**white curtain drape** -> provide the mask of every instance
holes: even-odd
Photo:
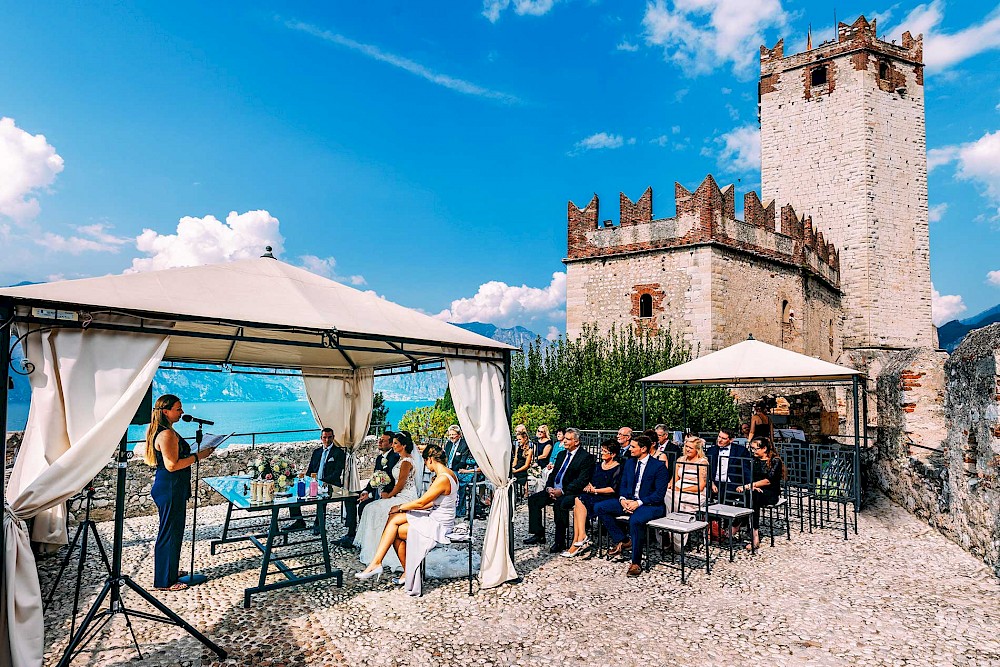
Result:
[[[348,451],[347,457],[345,486],[352,492],[361,491],[367,483],[361,480],[353,450],[363,441],[368,432],[372,415],[374,386],[374,372],[372,368],[360,368],[351,373],[325,376],[303,375],[308,402],[314,417],[320,427],[333,429],[336,443]]]
[[[32,393],[25,435],[6,490],[3,521],[5,548],[3,598],[4,612],[0,616],[0,638],[0,664],[16,667],[34,667],[43,663],[44,631],[41,593],[25,520],[35,517],[34,539],[51,544],[66,544],[65,502],[87,484],[110,460],[152,381],[168,345],[169,337],[93,330],[55,330],[28,335],[26,356],[36,367],[29,377]]]
[[[509,491],[513,481],[510,475],[512,441],[503,390],[502,371],[495,363],[462,359],[445,359],[451,393],[460,425],[470,450],[487,479],[496,487],[484,538],[481,571],[481,585],[485,588],[495,587],[518,577],[509,550],[511,509],[509,502]]]

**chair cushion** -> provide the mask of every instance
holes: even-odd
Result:
[[[712,504],[707,509],[708,515],[726,518],[738,518],[750,515],[753,511],[749,508],[722,504]]]
[[[668,520],[664,517],[649,522],[648,526],[656,529],[679,534],[686,534],[698,531],[707,527],[708,523],[704,521],[676,522]]]

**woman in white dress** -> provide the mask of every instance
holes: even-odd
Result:
[[[405,562],[404,576],[397,583],[405,583],[406,592],[411,595],[419,595],[421,591],[421,582],[417,572],[420,564],[436,544],[449,544],[448,535],[454,528],[458,491],[458,482],[455,473],[446,467],[446,455],[439,445],[428,445],[423,452],[423,458],[427,468],[436,475],[430,487],[419,499],[393,506],[376,552],[367,569],[354,575],[359,579],[367,579],[380,576],[391,547],[399,561]]]
[[[393,488],[381,493],[381,499],[371,503],[366,507],[359,523],[354,544],[361,547],[360,559],[362,563],[370,563],[377,549],[388,519],[390,508],[399,503],[417,499],[420,495],[422,486],[423,468],[419,455],[414,455],[414,444],[407,434],[400,432],[395,435],[392,444],[393,450],[401,457],[392,471],[392,475],[396,482]],[[402,563],[391,553],[384,564],[394,569],[402,569]]]
[[[687,436],[684,441],[683,454],[675,462],[674,477],[669,483],[665,499],[668,512],[678,512],[693,513],[699,511],[700,494],[704,491],[708,481],[708,460],[704,452],[705,440],[699,437]],[[672,538],[674,552],[680,552],[686,542],[687,536],[673,532]]]

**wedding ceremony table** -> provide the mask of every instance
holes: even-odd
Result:
[[[250,495],[251,479],[247,476],[205,477],[204,482],[223,497],[228,504],[221,537],[210,543],[212,556],[219,545],[249,541],[263,553],[258,585],[244,590],[244,607],[248,609],[253,594],[331,578],[335,578],[338,586],[343,586],[343,571],[332,567],[325,519],[327,505],[358,497],[358,493],[297,498],[294,494],[286,497],[276,495],[272,501],[252,501]],[[283,509],[315,505],[319,535],[313,536],[308,530],[284,531],[279,528],[279,512]],[[236,535],[230,534],[233,511],[244,512],[258,516],[271,513],[267,531]],[[293,558],[303,558],[322,555],[322,563],[313,563],[291,567],[283,561]],[[269,569],[273,564],[285,579],[268,583]],[[321,567],[321,572],[300,576],[297,571]],[[306,539],[288,540],[292,536],[298,537],[304,534],[311,535]],[[300,517],[286,517],[283,521],[294,521]],[[281,554],[275,554],[275,549],[281,549]]]

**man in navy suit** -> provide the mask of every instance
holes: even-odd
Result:
[[[344,487],[347,481],[345,477],[347,454],[346,450],[336,445],[333,429],[323,428],[320,439],[323,446],[313,451],[305,476],[316,474],[317,480],[335,487]],[[351,498],[344,501],[348,534],[353,536],[357,523],[357,499]],[[303,529],[307,526],[302,518],[301,510],[297,507],[290,507],[288,515],[298,518],[288,528],[288,530],[298,530]],[[318,524],[314,523],[313,532],[318,534]]]
[[[644,435],[632,440],[630,448],[631,457],[625,464],[618,498],[601,501],[595,505],[595,512],[607,531],[614,545],[608,552],[609,557],[619,555],[631,545],[631,563],[626,574],[631,577],[641,575],[641,560],[647,523],[665,515],[665,497],[670,479],[667,467],[663,462],[650,456],[651,442]],[[626,535],[615,518],[624,514],[630,515],[629,526],[630,540],[626,542]]]
[[[595,466],[595,457],[580,447],[579,431],[573,427],[565,429],[563,442],[564,450],[559,453],[554,462],[552,471],[547,480],[545,489],[531,495],[528,499],[530,536],[524,540],[524,545],[544,544],[546,540],[542,517],[543,507],[553,503],[555,528],[554,543],[550,549],[550,553],[560,553],[566,550],[567,546],[565,539],[569,524],[569,513],[573,508],[576,498],[590,482]]]
[[[709,476],[712,496],[717,502],[724,503],[737,486],[745,485],[751,482],[752,459],[749,450],[742,445],[733,442],[735,435],[732,429],[725,428],[720,430],[716,443],[707,449],[706,454],[709,461]]]

